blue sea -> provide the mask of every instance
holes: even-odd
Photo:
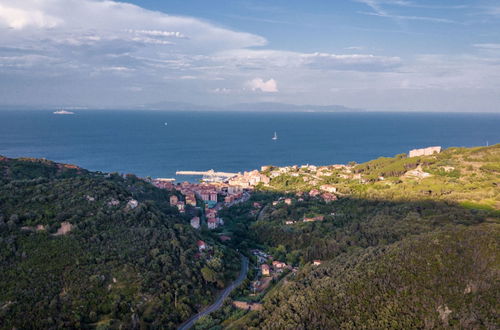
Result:
[[[400,113],[365,112],[355,113],[276,113],[194,112],[86,110],[74,111],[75,115],[56,115],[49,111],[5,110],[0,112],[0,155],[11,157],[42,157],[59,162],[75,164],[88,169],[109,172],[134,173],[140,176],[163,177],[174,177],[177,170],[213,170],[233,172],[255,169],[269,164],[282,166],[308,164],[323,165],[366,161],[383,156],[392,156],[416,148],[439,145],[445,148],[453,146],[476,146],[500,143],[500,114],[471,113]],[[275,130],[278,136],[277,140],[272,140]]]

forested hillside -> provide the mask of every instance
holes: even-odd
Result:
[[[264,296],[262,311],[249,312],[239,320],[224,323],[228,328],[301,329],[349,329],[468,328],[495,329],[500,323],[498,311],[500,266],[500,144],[489,147],[448,149],[439,154],[409,158],[403,155],[345,166],[267,168],[264,172],[271,178],[270,185],[262,185],[249,203],[227,212],[234,219],[235,233],[242,233],[241,226],[249,229],[240,240],[246,244],[251,240],[279,260],[300,268],[298,272],[289,274]],[[257,214],[252,206],[253,201],[264,205]],[[322,265],[314,266],[312,260],[319,260]],[[337,199],[333,198],[327,190],[334,191]]]
[[[266,298],[262,314],[248,314],[245,326],[267,329],[383,329],[440,328],[494,329],[499,325],[498,308],[500,293],[498,282],[500,267],[500,228],[498,224],[483,224],[475,227],[446,227],[435,232],[412,237],[386,247],[371,248],[342,255],[317,267],[309,266],[302,271],[291,281],[284,282]]]
[[[123,176],[89,172],[71,165],[63,165],[44,160],[0,158],[0,328],[53,328],[158,326],[172,328],[211,300],[215,289],[223,284],[240,265],[236,254],[213,241],[213,256],[209,262],[203,256],[196,258],[198,234],[191,229],[187,220],[168,204],[169,194],[132,175]],[[200,273],[203,267],[211,268],[216,275],[212,282],[207,282]]]

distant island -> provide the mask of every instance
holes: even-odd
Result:
[[[367,110],[363,109],[352,108],[341,105],[301,105],[273,102],[240,103],[223,106],[205,106],[187,103],[169,102],[161,102],[143,106],[143,109],[158,110],[185,111],[198,111],[202,110],[209,111],[233,111],[272,112],[363,112]]]
[[[273,102],[238,103],[236,104],[215,106],[213,105],[202,105],[189,103],[164,101],[166,102],[161,102],[146,104],[138,106],[131,105],[115,106],[111,108],[106,107],[88,106],[67,106],[66,109],[97,110],[114,110],[118,109],[125,110],[152,110],[175,111],[225,111],[244,112],[248,111],[257,112],[366,112],[366,109],[353,108],[341,105],[301,105]],[[50,110],[55,107],[52,105],[36,106],[24,105],[0,105],[0,110]],[[59,110],[52,113],[55,114],[75,114],[71,111],[65,110]]]

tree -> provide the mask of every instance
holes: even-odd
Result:
[[[214,272],[211,268],[204,266],[201,270],[202,275],[206,282],[216,282],[217,280],[217,275],[215,271]]]

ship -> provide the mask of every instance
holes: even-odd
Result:
[[[273,135],[272,140],[277,140],[278,138],[277,134],[278,133],[274,132],[274,137]]]
[[[73,115],[74,113],[74,112],[63,110],[57,110],[59,111],[54,111],[53,114],[64,115]]]

